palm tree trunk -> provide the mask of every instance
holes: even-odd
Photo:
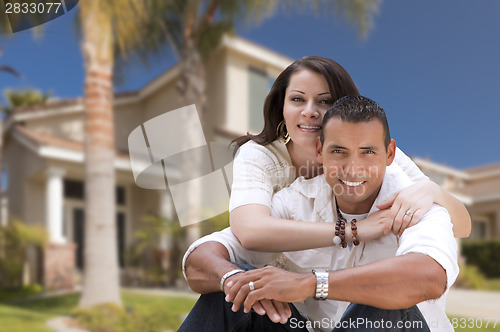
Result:
[[[83,307],[89,307],[101,303],[115,303],[121,305],[117,248],[116,225],[114,154],[113,91],[112,77],[113,73],[112,33],[111,24],[102,14],[99,8],[98,1],[81,2],[81,17],[83,36],[82,49],[85,65],[85,86],[84,90],[86,142],[85,149],[85,235],[84,261],[85,265],[83,290],[79,305]]]

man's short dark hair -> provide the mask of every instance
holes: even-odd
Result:
[[[389,128],[385,112],[379,104],[372,100],[366,97],[357,95],[355,96],[346,96],[339,99],[333,103],[325,114],[323,120],[322,128],[320,136],[322,147],[324,142],[324,129],[329,120],[334,117],[339,117],[344,122],[356,123],[363,122],[368,122],[373,119],[377,119],[382,123],[384,131],[384,142],[386,150],[391,140]]]

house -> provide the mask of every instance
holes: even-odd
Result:
[[[432,180],[459,199],[465,204],[471,216],[472,224],[471,234],[468,239],[491,239],[500,238],[500,163],[462,170],[457,170],[447,166],[437,164],[428,160],[414,157],[413,160],[426,175]]]
[[[83,268],[84,222],[84,144],[85,134],[83,126],[84,107],[83,99],[55,101],[47,105],[16,109],[6,121],[4,127],[4,162],[3,169],[8,175],[8,187],[5,194],[1,196],[0,215],[4,223],[7,217],[18,218],[28,224],[43,225],[48,230],[50,243],[43,268],[46,287],[67,288],[72,286],[73,265],[77,270]],[[207,90],[206,116],[201,119],[207,142],[219,141],[227,142],[247,132],[259,132],[263,126],[262,107],[264,99],[275,78],[293,60],[241,38],[226,36],[215,53],[207,62],[206,82]],[[176,82],[180,72],[180,66],[174,66],[137,91],[117,94],[114,99],[116,194],[116,219],[120,264],[124,265],[124,251],[132,243],[134,231],[140,228],[142,217],[153,212],[171,219],[175,214],[171,195],[168,190],[156,190],[142,189],[135,183],[128,148],[128,136],[135,129],[147,121],[165,113],[185,106],[176,89]],[[471,238],[500,238],[500,164],[465,170],[458,170],[423,159],[413,158],[416,164],[432,179],[464,202],[470,211],[473,223]],[[169,238],[164,238],[161,244],[165,250],[169,250]],[[33,276],[39,268],[33,259],[32,270]]]
[[[71,288],[72,279],[68,272],[74,264],[79,269],[83,268],[84,220],[84,107],[82,98],[52,102],[47,105],[15,109],[4,125],[4,172],[8,173],[7,212],[10,218],[18,218],[27,224],[44,225],[48,231],[50,244],[45,255],[44,270],[45,284],[53,288]],[[237,37],[226,36],[206,65],[207,96],[206,115],[202,119],[202,125],[207,141],[220,141],[227,142],[248,131],[258,132],[263,127],[262,112],[263,101],[275,78],[292,60],[263,47]],[[120,259],[120,265],[124,264],[123,253],[132,240],[134,231],[140,227],[141,220],[147,213],[155,213],[171,218],[174,210],[168,190],[149,190],[138,187],[134,181],[127,143],[129,134],[146,121],[164,113],[185,106],[176,89],[176,82],[181,70],[177,64],[137,91],[115,95],[114,101],[116,193],[116,221]],[[168,238],[162,244],[168,249]],[[40,268],[35,266],[32,274]]]

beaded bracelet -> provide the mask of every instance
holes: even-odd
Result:
[[[347,244],[345,240],[345,226],[346,220],[343,218],[339,218],[336,223],[335,230],[335,236],[333,240],[334,244],[338,245],[339,244],[340,244],[342,248],[346,248]]]
[[[353,219],[350,224],[351,224],[352,237],[353,243],[356,246],[360,244],[358,237],[356,221],[356,219]]]

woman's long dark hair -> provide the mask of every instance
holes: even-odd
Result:
[[[308,69],[314,72],[321,74],[327,81],[333,102],[342,97],[349,95],[359,95],[358,90],[350,76],[345,69],[336,62],[330,59],[317,56],[308,56],[295,61],[286,68],[276,79],[270,91],[265,100],[264,107],[264,127],[261,133],[256,135],[247,134],[232,141],[238,147],[251,140],[259,144],[264,145],[270,144],[277,139],[277,126],[283,119],[283,108],[286,90],[289,84],[290,78],[293,74],[303,69]]]

